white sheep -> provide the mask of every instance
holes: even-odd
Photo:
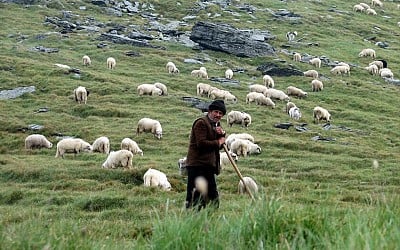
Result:
[[[266,92],[268,88],[267,86],[259,84],[253,84],[249,86],[249,87],[250,92],[256,92],[261,93],[265,95]]]
[[[264,93],[266,97],[268,97],[272,99],[278,99],[276,100],[286,101],[286,102],[290,100],[290,98],[286,93],[281,90],[274,89],[270,88],[272,89],[266,89],[268,90]]]
[[[236,138],[231,144],[231,146],[230,150],[235,153],[239,156],[243,156],[246,157],[249,155],[256,154],[260,154],[261,152],[261,147],[260,147],[256,144],[248,140],[240,139]]]
[[[74,90],[74,100],[80,104],[84,103],[85,104],[87,103],[87,99],[88,99],[89,92],[85,87],[81,86],[80,86],[75,89]]]
[[[225,72],[225,78],[228,79],[232,79],[233,77],[233,71],[231,69],[227,69]]]
[[[82,61],[84,66],[88,66],[91,65],[91,60],[89,56],[85,55],[82,57]]]
[[[106,63],[107,61],[107,68],[110,69],[115,69],[116,65],[116,59],[112,57],[108,57]]]
[[[379,75],[383,78],[389,78],[393,79],[394,75],[392,71],[388,68],[384,68],[379,70]]]
[[[300,53],[296,52],[293,54],[293,61],[295,61],[300,62],[302,59],[302,57]]]
[[[299,108],[297,107],[293,107],[289,109],[289,117],[295,120],[299,120],[302,116],[302,115]]]
[[[143,177],[145,187],[159,187],[163,190],[167,191],[171,190],[171,185],[167,178],[167,177],[164,173],[160,171],[155,169],[149,168],[145,173]]]
[[[231,163],[228,156],[226,152],[220,152],[220,165],[221,169],[222,169],[228,165],[231,164]],[[230,155],[234,162],[237,162],[239,158],[237,154],[230,151],[228,151]]]
[[[340,75],[346,74],[350,75],[350,68],[346,66],[342,65],[338,65],[334,67],[329,71],[333,74],[338,75]]]
[[[98,138],[93,142],[92,147],[93,152],[98,152],[102,153],[109,154],[110,150],[110,142],[108,137],[103,136]]]
[[[178,159],[178,166],[180,175],[187,176],[187,158],[185,155],[185,157]]]
[[[297,35],[297,31],[290,31],[286,33],[286,37],[288,41],[289,42],[293,41]]]
[[[166,64],[166,68],[169,74],[175,73],[179,73],[179,70],[173,62],[169,62]]]
[[[236,139],[240,139],[247,140],[251,142],[255,142],[254,138],[251,134],[245,133],[232,133],[227,137],[225,142],[228,148],[229,149],[230,149],[232,144]]]
[[[373,64],[370,65],[364,68],[365,69],[371,74],[374,75],[378,75],[379,73],[379,69],[377,65]]]
[[[204,83],[198,83],[196,87],[196,91],[198,96],[208,96],[210,88],[211,88],[211,85]]]
[[[323,82],[317,79],[315,79],[311,81],[312,91],[315,92],[322,91],[323,89]]]
[[[318,78],[319,74],[318,71],[314,70],[308,70],[304,72],[303,71],[303,75],[306,77],[311,77],[315,79]]]
[[[263,78],[263,84],[268,88],[274,88],[274,82],[273,78],[269,75],[264,75]]]
[[[241,124],[242,127],[248,127],[251,123],[252,120],[251,115],[245,112],[237,111],[232,110],[234,111],[230,111],[227,115],[227,123],[231,128],[233,124]]]
[[[322,120],[326,120],[327,123],[330,123],[331,119],[331,114],[325,109],[319,106],[317,106],[313,109],[313,113],[314,123],[318,123]]]
[[[25,138],[25,149],[46,148],[52,148],[53,144],[43,135],[39,134],[31,134]]]
[[[110,169],[108,168],[114,169],[118,167],[122,167],[126,169],[133,169],[133,165],[132,162],[133,156],[132,152],[131,152],[127,150],[120,150],[116,151],[111,151],[108,156],[104,163],[102,164],[102,168]]]
[[[264,96],[264,94],[263,93],[255,92],[251,92],[247,94],[246,97],[246,104],[248,104],[252,102],[255,102],[256,98],[261,97],[259,96]]]
[[[239,194],[243,194],[247,193],[247,191],[244,185],[246,185],[246,186],[250,192],[254,195],[257,193],[258,193],[258,186],[254,180],[250,177],[247,176],[243,177],[244,184],[241,179],[240,181],[239,179],[238,188],[238,192]]]
[[[255,104],[258,105],[269,106],[273,108],[271,109],[274,109],[276,105],[275,104],[270,97],[267,97],[263,95],[260,95],[255,98]]]
[[[226,90],[217,89],[213,89],[209,94],[209,97],[214,100],[219,99],[221,99],[227,102],[232,102],[236,103],[237,102],[237,98],[233,94]]]
[[[366,14],[371,15],[377,15],[377,13],[374,9],[370,8],[368,9],[366,9]]]
[[[374,49],[367,48],[365,49],[364,49],[360,52],[358,56],[361,57],[369,57],[367,56],[374,58],[376,58],[376,53]]]
[[[130,151],[134,155],[138,155],[143,156],[143,152],[135,141],[129,138],[124,138],[121,142],[120,148],[123,149]]]
[[[366,9],[369,9],[371,7],[367,4],[362,2],[358,4],[360,5]]]
[[[158,82],[154,83],[154,86],[160,89],[161,91],[162,89],[162,91],[161,95],[166,96],[168,95],[168,90],[166,85],[162,83]]]
[[[321,59],[319,58],[313,58],[309,60],[309,64],[310,64],[318,68],[321,68]]]
[[[74,155],[75,155],[81,152],[92,152],[92,146],[87,142],[79,138],[67,138],[60,140],[57,144],[57,148],[55,158],[60,157],[64,158],[64,154],[67,153],[74,153]]]
[[[159,121],[149,118],[143,118],[138,121],[136,132],[138,135],[143,132],[149,132],[153,134],[157,139],[161,139],[162,137],[162,127]]]
[[[289,110],[293,107],[296,107],[295,103],[289,101],[288,103],[287,101],[286,108],[286,113],[289,114]]]
[[[364,12],[365,8],[361,5],[359,4],[357,4],[353,6],[353,11],[358,12]]]
[[[287,88],[287,92],[288,96],[296,96],[300,98],[307,97],[308,95],[308,93],[299,88],[292,86],[288,86]]]
[[[379,0],[371,0],[371,6],[372,6],[375,7],[373,6],[383,7],[383,3]]]
[[[201,70],[207,73],[207,71],[206,67],[203,66],[198,69]]]
[[[192,70],[191,72],[191,76],[203,78],[208,79],[208,75],[206,71],[200,70]]]
[[[382,61],[378,60],[374,61],[368,64],[370,65],[368,66],[372,65],[376,65],[378,68],[379,69],[385,68],[384,67],[384,65]]]
[[[145,95],[150,95],[161,96],[163,92],[160,88],[157,87],[153,84],[142,84],[137,87],[137,92],[140,96]]]

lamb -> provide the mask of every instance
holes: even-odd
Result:
[[[260,84],[252,84],[254,85],[250,85],[249,88],[250,92],[256,92],[261,93],[265,95],[266,91],[267,91],[268,87]]]
[[[287,102],[286,107],[286,113],[289,114],[289,110],[293,107],[297,107],[296,106],[293,102]]]
[[[247,128],[251,123],[252,118],[251,117],[248,113],[237,111],[230,111],[227,115],[227,123],[231,128],[233,124],[241,124],[242,127],[246,127]]]
[[[255,100],[256,105],[260,105],[271,106],[273,110],[274,109],[276,105],[275,104],[270,97],[267,97],[263,95],[260,95],[256,97]]]
[[[247,94],[246,97],[246,104],[248,104],[252,102],[255,102],[256,98],[261,97],[259,96],[264,96],[264,94],[263,93],[255,92],[251,92]]]
[[[358,12],[364,12],[365,8],[361,5],[359,4],[357,4],[353,6],[353,11]]]
[[[127,150],[120,150],[116,151],[111,151],[108,156],[106,160],[102,165],[102,168],[110,169],[108,168],[114,169],[118,167],[122,167],[125,169],[133,169],[133,165],[132,162],[133,156],[132,152],[131,152]]]
[[[89,56],[85,55],[82,57],[83,64],[84,66],[88,66],[91,65],[91,60]]]
[[[377,15],[377,13],[374,9],[370,8],[368,9],[366,9],[366,14],[371,15]]]
[[[187,168],[186,160],[187,162],[187,158],[185,155],[185,157],[178,159],[178,166],[180,175],[185,176],[187,176],[187,170],[186,166]]]
[[[261,152],[261,148],[256,144],[248,140],[245,140],[236,138],[232,143],[231,146],[230,150],[234,153],[235,153],[239,156],[243,156],[246,157],[249,155],[256,154],[260,154]]]
[[[306,77],[311,77],[315,79],[318,78],[319,75],[317,71],[315,70],[308,70],[304,72],[303,71],[303,75]]]
[[[206,71],[200,70],[194,70],[191,72],[191,76],[203,78],[208,79],[208,75]]]
[[[196,88],[197,92],[197,95],[200,96],[208,96],[210,88],[211,88],[211,85],[203,83],[198,83]]]
[[[323,82],[317,79],[315,79],[311,81],[312,91],[315,92],[322,91],[323,89]]]
[[[155,85],[154,86],[158,88],[162,91],[161,94],[163,96],[167,96],[168,94],[168,90],[166,85],[162,83],[158,82],[157,82],[153,84]]]
[[[231,163],[228,156],[226,152],[220,152],[220,166],[222,170],[225,166],[226,166],[230,164],[231,164]],[[230,150],[229,153],[234,162],[237,162],[239,157],[237,156],[238,155],[232,152]]]
[[[346,66],[342,65],[337,65],[339,66],[336,66],[329,71],[333,74],[339,75],[337,74],[341,74],[340,75],[346,74],[350,75],[350,68]]]
[[[207,71],[206,67],[202,66],[202,68],[201,66],[199,70],[201,70],[207,73]]]
[[[317,106],[313,109],[313,113],[314,123],[319,123],[319,121],[324,120],[326,120],[327,123],[330,123],[331,119],[331,114],[325,109],[319,106]]]
[[[145,95],[152,95],[161,96],[163,92],[160,88],[156,87],[154,84],[142,84],[137,87],[137,92],[140,96]]]
[[[383,61],[377,60],[375,61],[374,61],[368,64],[370,65],[368,66],[373,65],[375,65],[379,68],[377,69],[381,69],[384,68],[384,64]]]
[[[274,82],[273,78],[269,75],[264,75],[263,78],[263,84],[268,88],[274,88]]]
[[[317,58],[314,58],[310,59],[309,63],[314,66],[318,68],[321,68],[321,59]]]
[[[384,68],[379,70],[379,75],[383,78],[389,78],[393,79],[394,75],[392,71],[388,68]]]
[[[360,5],[366,9],[369,9],[371,7],[367,4],[362,2],[358,4]]]
[[[109,154],[110,150],[110,142],[108,137],[103,136],[98,138],[93,142],[92,147],[93,152],[98,152],[102,153]]]
[[[289,113],[289,117],[295,120],[299,120],[300,119],[302,115],[299,108],[297,107],[292,107],[291,109],[290,107]]]
[[[130,151],[134,155],[138,155],[143,156],[143,152],[135,141],[129,138],[124,138],[121,142],[120,148],[123,149]]]
[[[372,6],[375,7],[373,6],[383,7],[383,3],[379,0],[371,0],[371,6]]]
[[[253,136],[247,133],[231,133],[226,139],[226,144],[229,149],[231,148],[231,144],[237,139],[241,139],[246,140],[253,142],[255,141]]]
[[[295,61],[300,62],[302,59],[301,54],[297,52],[296,51],[293,55],[293,61]]]
[[[107,61],[107,68],[110,69],[115,69],[116,65],[116,61],[115,58],[111,57],[108,57],[106,63]]]
[[[217,99],[221,99],[227,102],[232,102],[236,103],[237,101],[237,99],[233,94],[226,90],[216,89],[214,89],[209,93],[209,97],[214,100]]]
[[[370,65],[364,68],[365,69],[371,74],[374,75],[378,75],[379,73],[379,69],[377,65],[373,64]]]
[[[268,97],[272,99],[278,99],[276,100],[286,101],[286,102],[290,100],[290,97],[283,92],[282,90],[272,89],[267,89],[266,93],[264,93],[266,97]]]
[[[84,103],[85,104],[87,103],[87,99],[89,94],[89,92],[85,87],[81,86],[80,86],[75,89],[74,90],[74,100],[80,104]]]
[[[369,57],[367,56],[374,58],[376,58],[376,54],[375,50],[368,48],[367,49],[363,49],[359,54],[358,56],[361,57]]]
[[[179,70],[173,62],[169,62],[166,64],[166,68],[169,74],[175,73],[179,73]]]
[[[287,94],[290,96],[296,96],[300,98],[307,97],[308,95],[308,93],[299,88],[293,86],[289,86],[288,88],[287,86]]]
[[[225,78],[228,79],[232,79],[233,77],[233,71],[231,69],[227,69],[225,72]]]
[[[60,140],[57,144],[57,149],[56,153],[55,158],[61,157],[64,158],[64,154],[67,153],[74,153],[74,155],[75,155],[81,152],[92,152],[93,149],[91,145],[87,142],[79,138],[67,138]]]
[[[258,187],[256,183],[251,177],[246,176],[244,177],[243,178],[244,184],[241,179],[238,184],[238,192],[239,194],[243,194],[247,193],[247,191],[244,185],[246,185],[246,186],[250,192],[254,195],[254,194],[258,193]]]
[[[297,31],[290,31],[286,33],[286,37],[288,41],[289,42],[293,41],[297,35]]]
[[[157,139],[161,139],[162,137],[162,128],[160,122],[156,120],[149,118],[143,118],[139,120],[137,127],[136,132],[138,135],[143,132],[151,132]]]
[[[53,144],[43,135],[39,134],[31,134],[25,138],[25,149],[29,149],[29,150],[37,148],[39,149],[42,148],[52,148]]]
[[[171,185],[167,178],[167,177],[164,173],[160,171],[155,169],[149,168],[145,173],[143,177],[144,181],[144,186],[147,187],[159,187],[163,190],[166,191],[170,191],[171,189]]]

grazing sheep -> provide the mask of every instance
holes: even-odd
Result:
[[[379,69],[377,65],[373,64],[370,65],[364,68],[365,69],[371,74],[374,75],[378,75],[379,73]]]
[[[266,97],[268,97],[272,99],[278,99],[276,100],[286,101],[286,102],[290,100],[290,97],[281,90],[273,89],[266,89],[268,90],[264,93]]]
[[[115,69],[116,65],[116,62],[115,58],[111,57],[110,57],[108,58],[107,59],[107,68],[110,69]]]
[[[225,141],[228,148],[229,149],[231,148],[231,144],[237,139],[249,140],[249,141],[253,142],[255,141],[253,136],[247,133],[231,133],[226,139],[226,141]]]
[[[143,156],[143,152],[135,141],[129,138],[124,138],[121,142],[120,148],[123,149],[130,151],[134,155],[139,155]]]
[[[246,176],[244,177],[243,178],[244,184],[241,179],[238,184],[238,192],[239,194],[243,194],[247,193],[247,191],[244,185],[246,185],[246,186],[250,192],[254,195],[254,194],[258,193],[258,187],[256,183],[251,177]]]
[[[53,144],[43,135],[39,134],[31,134],[25,138],[25,149],[32,149],[39,148],[37,149],[44,148],[52,148]]]
[[[191,72],[191,76],[203,78],[208,79],[208,75],[206,71],[200,70],[194,70]]]
[[[379,70],[379,75],[383,78],[389,78],[393,79],[394,75],[392,71],[388,68],[384,68]]]
[[[243,156],[246,157],[249,155],[256,154],[260,154],[261,152],[261,147],[260,147],[256,144],[248,140],[240,139],[237,138],[232,142],[230,150],[234,153],[235,153],[239,156]]]
[[[143,118],[138,121],[136,132],[138,135],[143,132],[149,132],[153,134],[157,139],[161,139],[162,137],[162,128],[160,122],[156,120],[148,118]]]
[[[81,86],[80,86],[75,89],[74,90],[74,100],[80,104],[84,103],[85,104],[87,103],[87,99],[89,94],[89,92],[85,87]]]
[[[82,57],[83,64],[84,66],[88,66],[91,65],[91,60],[89,56],[85,55]]]
[[[185,176],[187,176],[187,158],[185,155],[185,157],[178,159],[178,166],[180,175]]]
[[[369,9],[371,7],[367,4],[362,2],[358,4],[360,5],[366,9]]]
[[[366,9],[366,14],[371,15],[377,15],[377,13],[374,9],[370,8],[368,9]]]
[[[92,152],[92,146],[87,142],[79,138],[67,138],[60,140],[57,144],[57,149],[56,153],[55,158],[60,157],[64,158],[64,154],[67,153],[74,153],[74,155],[75,155],[81,152]]]
[[[369,57],[367,56],[374,58],[376,58],[376,54],[375,50],[368,48],[367,49],[363,49],[359,54],[358,56],[361,57]]]
[[[260,95],[255,98],[255,104],[258,105],[271,106],[273,110],[274,109],[276,105],[275,104],[270,97],[267,97],[263,95]]]
[[[384,68],[384,64],[383,61],[377,60],[375,61],[374,61],[368,64],[370,65],[368,66],[375,65],[379,68],[377,69],[381,69]]]
[[[297,35],[297,31],[290,31],[286,33],[286,38],[288,41],[289,42],[293,41]]]
[[[154,84],[142,84],[137,87],[137,92],[140,96],[145,95],[152,95],[161,96],[163,92],[160,88],[156,87]]]
[[[365,8],[361,5],[359,4],[357,4],[353,6],[353,11],[358,12],[364,12]]]
[[[290,107],[289,113],[289,117],[295,120],[299,120],[300,119],[302,115],[299,108],[297,107],[292,107],[291,109]]]
[[[274,88],[274,82],[273,78],[269,75],[264,75],[263,78],[263,84],[268,88]]]
[[[198,97],[199,96],[207,96],[209,95],[209,91],[211,87],[211,85],[203,83],[198,83],[196,89]]]
[[[102,165],[102,169],[103,168],[109,169],[108,168],[114,169],[118,167],[122,167],[126,169],[133,169],[133,165],[132,162],[133,156],[132,152],[131,152],[127,150],[120,150],[116,151],[111,151],[108,156],[106,160]]]
[[[296,96],[300,98],[307,97],[308,95],[308,93],[299,88],[293,86],[289,86],[288,88],[287,86],[287,94],[290,96]]]
[[[162,83],[158,82],[157,82],[153,84],[155,85],[154,86],[158,88],[162,91],[161,95],[163,96],[167,96],[168,94],[168,90],[166,85]]]
[[[246,104],[248,104],[252,102],[255,102],[256,98],[261,97],[259,96],[264,96],[264,94],[263,93],[255,92],[251,92],[247,94],[246,97]]]
[[[306,77],[311,77],[315,79],[318,78],[319,75],[317,71],[315,70],[308,70],[304,72],[303,71],[303,75]]]
[[[301,54],[296,52],[296,53],[293,54],[293,61],[295,61],[300,62],[302,58]]]
[[[175,73],[179,73],[179,70],[173,62],[169,62],[166,64],[166,68],[169,74]]]
[[[201,70],[207,73],[207,71],[206,67],[202,66],[202,68],[201,66],[199,70]]]
[[[315,79],[311,81],[312,91],[315,92],[322,91],[323,89],[323,85],[322,81],[318,80],[319,79]]]
[[[248,113],[237,111],[230,111],[227,115],[227,123],[231,128],[233,124],[241,124],[242,126],[247,128],[251,123],[251,117]]]
[[[160,171],[155,169],[149,168],[145,173],[143,177],[145,187],[159,187],[163,190],[167,191],[171,190],[171,185],[167,178],[167,177],[164,173]]]
[[[340,74],[341,75],[346,74],[350,75],[350,68],[346,66],[342,65],[337,65],[339,66],[336,66],[330,70],[331,73],[336,75]]]
[[[371,0],[371,6],[372,6],[375,7],[373,6],[383,7],[383,3],[379,0]]]
[[[319,58],[312,58],[311,60],[310,58],[309,64],[310,64],[318,68],[321,68],[321,59]]]
[[[226,166],[230,164],[231,164],[231,163],[228,156],[226,152],[220,152],[220,166],[222,170],[225,166]],[[238,155],[230,151],[229,152],[229,153],[234,162],[237,162],[239,157],[238,156]]]
[[[219,99],[221,99],[227,102],[232,102],[236,103],[237,101],[237,99],[233,94],[226,90],[217,89],[213,89],[209,94],[209,97],[214,100]]]
[[[296,106],[293,102],[288,101],[290,102],[287,102],[286,107],[286,113],[289,114],[289,110],[293,107],[297,107]]]
[[[322,120],[326,120],[327,123],[330,123],[331,119],[331,116],[329,112],[325,109],[319,106],[317,106],[313,109],[313,113],[314,123],[318,123]]]
[[[252,84],[254,85],[250,85],[249,88],[250,92],[256,92],[261,93],[265,95],[266,92],[268,88],[267,86],[259,84]]]
[[[98,152],[102,153],[109,154],[110,150],[110,142],[108,137],[103,136],[98,138],[93,142],[92,147],[93,152]]]
[[[225,72],[225,78],[228,79],[232,79],[233,77],[233,71],[231,69],[227,69]]]

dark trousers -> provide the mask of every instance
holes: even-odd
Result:
[[[199,210],[206,207],[209,203],[216,208],[220,207],[219,206],[219,195],[218,193],[215,172],[215,168],[213,167],[197,166],[199,167],[187,167],[188,176],[187,183],[186,208],[194,208]],[[208,189],[208,193],[206,197],[200,194],[195,188],[195,179],[200,176],[204,177],[207,182]]]

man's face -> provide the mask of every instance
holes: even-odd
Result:
[[[223,116],[224,115],[222,111],[217,110],[213,110],[208,112],[210,119],[214,121],[215,122],[219,122]]]

